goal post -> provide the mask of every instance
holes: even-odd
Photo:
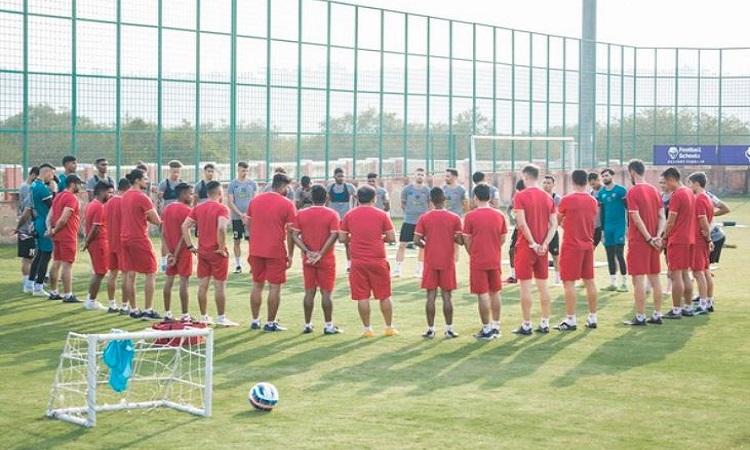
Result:
[[[213,330],[202,328],[187,328],[180,330],[129,332],[114,332],[103,334],[81,334],[69,331],[53,382],[46,416],[88,427],[95,426],[98,412],[164,407],[208,418],[211,414],[213,358]],[[108,344],[117,342],[132,346],[132,361],[124,363],[130,368],[130,376],[123,391],[118,393],[108,384],[113,372],[103,359]]]
[[[567,170],[576,166],[576,138],[563,136],[530,136],[508,135],[471,135],[469,165],[471,173],[481,170],[486,170],[490,172],[503,171],[515,171],[518,167],[518,163],[530,163],[539,159],[544,159],[548,169],[556,168]],[[525,143],[527,150],[524,157],[519,157],[521,150],[517,148],[517,143]],[[491,150],[492,157],[487,157],[481,150]],[[498,164],[498,152],[501,157],[501,164]],[[535,153],[541,152],[545,153],[536,157]],[[549,147],[553,147],[551,152]]]

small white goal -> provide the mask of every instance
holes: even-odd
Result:
[[[196,328],[170,331],[114,332],[105,334],[80,334],[72,332],[68,334],[52,387],[46,416],[89,427],[95,426],[98,412],[146,408],[168,407],[179,411],[207,417],[211,415],[213,355],[213,330]],[[113,372],[103,359],[105,349],[112,342],[125,344],[132,353],[132,360],[129,364],[130,376],[125,389],[117,393],[108,383]]]

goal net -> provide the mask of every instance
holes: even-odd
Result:
[[[472,135],[470,142],[470,166],[471,172],[482,171],[487,173],[502,172],[513,172],[520,169],[526,164],[533,163],[539,166],[544,170],[570,170],[576,165],[576,143],[573,137],[522,136],[504,135]]]
[[[211,415],[213,348],[213,331],[209,329],[186,329],[181,330],[130,332],[119,332],[115,330],[107,334],[80,334],[72,332],[68,334],[52,386],[47,416],[89,427],[95,426],[98,412],[148,408],[166,407],[180,411],[207,417]]]

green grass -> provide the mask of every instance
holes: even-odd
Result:
[[[297,261],[283,294],[280,316],[291,331],[269,335],[248,330],[250,276],[231,276],[228,312],[243,328],[216,330],[213,418],[205,419],[165,410],[101,413],[96,428],[88,429],[44,418],[50,387],[67,331],[104,332],[111,328],[140,329],[143,323],[20,295],[14,247],[0,247],[3,269],[0,275],[0,289],[7,294],[0,304],[0,373],[3,410],[0,425],[5,434],[1,447],[21,449],[64,448],[316,448],[504,448],[508,447],[603,448],[747,448],[750,443],[750,341],[747,337],[747,296],[750,286],[746,252],[750,245],[748,228],[730,228],[728,241],[739,249],[725,249],[720,270],[716,270],[717,310],[713,315],[638,329],[627,328],[620,323],[632,315],[632,294],[603,294],[600,299],[600,329],[518,338],[509,331],[521,321],[517,286],[509,286],[503,293],[503,337],[491,342],[476,342],[471,336],[479,324],[474,298],[467,291],[467,256],[461,255],[455,322],[460,339],[424,341],[424,297],[416,279],[406,278],[394,282],[395,323],[402,335],[394,338],[359,339],[360,325],[354,304],[348,298],[348,287],[342,270],[335,296],[335,320],[347,333],[338,336],[302,335],[301,274]],[[280,389],[280,404],[272,414],[253,413],[246,399],[248,389],[257,381],[270,381]],[[727,219],[750,225],[750,202],[745,198],[731,200],[733,212]],[[75,267],[77,292],[83,296],[88,277],[87,261],[83,258]],[[563,315],[562,289],[553,287],[553,322]],[[382,333],[382,321],[373,302],[373,324]],[[602,287],[607,278],[605,269],[596,270]],[[404,272],[411,275],[414,258],[408,258]],[[314,316],[318,330],[322,329],[320,308]]]

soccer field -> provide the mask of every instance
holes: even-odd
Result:
[[[24,449],[65,448],[423,448],[748,448],[750,437],[750,341],[744,336],[750,283],[746,252],[750,245],[750,228],[725,228],[732,248],[725,248],[716,274],[716,313],[642,328],[629,328],[620,324],[633,314],[632,293],[601,293],[598,329],[518,337],[509,332],[521,322],[517,285],[504,286],[501,337],[491,342],[477,341],[470,336],[480,327],[474,297],[468,293],[468,256],[462,251],[459,267],[459,289],[454,294],[456,330],[462,335],[456,340],[424,340],[424,294],[412,274],[416,251],[407,254],[403,278],[394,281],[394,323],[401,333],[398,337],[359,338],[361,327],[354,303],[349,300],[342,251],[338,249],[339,263],[338,289],[334,295],[334,318],[345,334],[324,337],[319,301],[314,314],[316,334],[302,335],[302,278],[298,254],[282,295],[280,318],[290,331],[272,334],[249,330],[249,274],[229,275],[228,316],[243,325],[235,329],[216,329],[213,417],[205,419],[163,409],[99,414],[96,428],[88,429],[44,417],[51,385],[67,331],[106,332],[113,328],[142,330],[148,323],[22,295],[15,247],[1,246],[0,288],[7,294],[0,303],[0,372],[3,406],[0,427],[5,434],[1,448]],[[278,407],[270,414],[253,412],[246,399],[249,388],[259,380],[274,383],[281,393]],[[721,218],[750,226],[750,198],[728,199],[732,214]],[[88,258],[83,254],[75,268],[75,293],[84,298],[89,273]],[[553,287],[553,323],[562,319],[564,306],[562,287]],[[373,327],[382,334],[382,319],[373,302]],[[606,267],[596,269],[600,288],[607,280]],[[191,289],[191,307],[197,312],[195,280]],[[439,305],[435,324],[442,337],[442,317]],[[579,298],[579,317],[585,317],[585,299]],[[534,324],[538,323],[538,302],[534,303]],[[606,260],[600,246],[596,261]],[[215,317],[211,296],[208,311]],[[162,304],[158,290],[155,305]]]

